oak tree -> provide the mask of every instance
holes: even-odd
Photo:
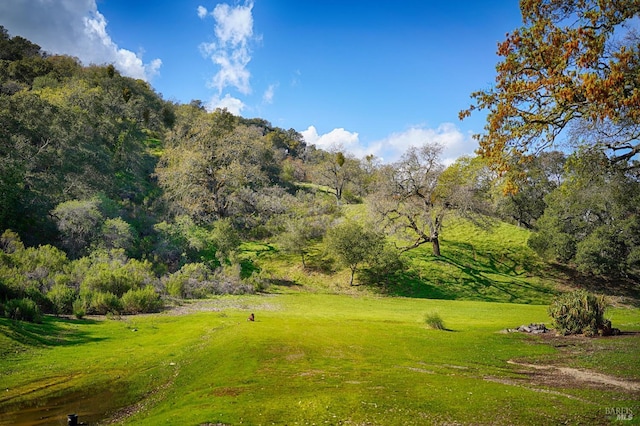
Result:
[[[558,187],[564,181],[564,165],[566,161],[566,155],[559,151],[550,151],[541,153],[528,161],[510,166],[510,171],[506,174],[505,179],[509,179],[517,184],[518,192],[496,193],[496,211],[501,218],[515,223],[519,226],[523,226],[529,229],[533,229],[538,218],[543,214],[546,207],[545,197]]]
[[[326,238],[326,242],[330,252],[336,256],[339,262],[350,269],[350,285],[354,285],[354,276],[360,266],[382,251],[384,247],[384,236],[374,230],[370,227],[365,227],[356,222],[350,221],[345,221],[330,229],[327,233]]]
[[[200,223],[210,223],[214,220],[231,216],[242,202],[239,198],[241,193],[246,189],[255,190],[269,183],[269,171],[273,162],[272,150],[259,129],[238,124],[236,117],[224,110],[207,113],[191,106],[183,106],[178,112],[177,123],[169,133],[166,142],[167,146],[156,170],[158,180],[172,209],[183,214],[187,214]]]
[[[342,201],[344,196],[350,191],[356,193],[362,190],[360,183],[363,173],[360,163],[352,154],[345,154],[338,147],[330,149],[330,152],[320,151],[317,152],[320,158],[315,169],[314,178],[315,181],[330,188],[335,196],[338,203]]]
[[[618,276],[638,273],[640,265],[640,180],[621,168],[610,164],[604,154],[582,151],[568,157],[563,183],[545,197],[546,208],[543,215],[537,220],[536,227],[537,232],[530,237],[528,244],[542,256],[552,260],[573,264],[581,271],[601,275]]]
[[[442,148],[438,145],[425,144],[419,148],[411,147],[401,158],[397,163],[381,168],[379,172],[379,179],[376,192],[369,197],[371,211],[382,221],[384,227],[399,235],[411,240],[401,250],[406,251],[427,243],[432,243],[434,256],[440,256],[439,234],[442,227],[443,220],[450,206],[437,195],[438,180],[444,169],[439,157]]]
[[[640,35],[637,30],[637,19],[640,15],[640,0],[521,0],[520,4],[524,25],[508,34],[503,42],[499,43],[497,53],[503,58],[496,67],[497,73],[495,86],[472,94],[475,103],[459,114],[461,119],[478,110],[488,110],[485,133],[476,136],[480,144],[479,152],[490,160],[501,173],[508,169],[513,157],[518,159],[552,146],[563,132],[574,126],[586,129],[591,136],[578,141],[607,154],[611,163],[625,162],[636,157],[640,150]]]

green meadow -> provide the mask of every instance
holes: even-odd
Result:
[[[14,324],[1,319],[2,346],[0,410],[4,413],[0,424],[53,424],[66,420],[65,413],[78,413],[80,421],[145,425],[170,424],[375,424],[607,424],[610,420],[607,410],[614,407],[638,408],[639,389],[562,379],[561,373],[545,370],[550,377],[534,378],[535,369],[512,363],[564,366],[611,375],[630,383],[639,383],[638,356],[640,334],[601,339],[569,339],[572,351],[567,353],[565,345],[540,337],[500,331],[525,323],[547,321],[546,306],[467,301],[434,300],[289,292],[275,295],[218,298],[185,305],[169,313],[98,320],[76,320],[47,317],[42,324]],[[616,308],[609,313],[615,323],[626,331],[640,331],[640,314],[637,309]],[[436,311],[444,321],[446,330],[432,330],[425,325],[425,315]],[[45,421],[38,423],[24,407],[42,406],[35,413]],[[256,322],[245,321],[249,312],[255,312]]]

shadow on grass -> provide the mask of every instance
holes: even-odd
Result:
[[[42,323],[34,323],[4,319],[0,319],[0,329],[11,339],[24,345],[37,347],[82,345],[82,344],[104,340],[104,338],[91,337],[87,332],[75,328],[63,327],[67,324],[96,324],[99,322],[89,319],[75,320],[49,316],[44,316]]]
[[[453,300],[457,298],[456,294],[450,292],[445,288],[431,284],[422,278],[414,271],[406,271],[395,275],[385,284],[377,287],[381,293],[391,296],[432,299]]]
[[[498,253],[488,249],[477,250],[473,244],[455,241],[446,241],[444,247],[445,258],[452,258],[456,259],[457,263],[479,272],[512,276],[525,276],[531,273],[540,272],[539,263],[535,261],[532,256],[528,256],[526,251],[500,248]]]
[[[548,304],[558,292],[550,285],[542,284],[536,276],[542,276],[544,272],[538,260],[527,258],[527,253],[516,250],[502,250],[498,253],[487,250],[479,251],[470,243],[448,241],[442,248],[442,256],[436,257],[423,250],[417,250],[408,254],[412,269],[387,280],[387,284],[381,287],[380,291],[387,295],[417,298],[474,300],[479,301]]]
[[[573,268],[563,265],[554,263],[549,265],[550,273],[555,279],[566,282],[572,287],[588,290],[589,292],[604,294],[611,297],[621,297],[625,298],[627,303],[635,307],[640,307],[640,277],[636,276],[618,277],[615,278],[595,276],[581,273]]]
[[[493,263],[473,267],[468,264],[461,263],[458,259],[442,256],[438,260],[456,268],[465,276],[463,279],[468,290],[472,290],[482,299],[490,301],[503,301],[524,303],[539,302],[552,297],[558,294],[558,292],[546,286],[532,284],[523,279],[517,274],[510,273],[499,268],[495,268]],[[503,297],[495,296],[487,296],[486,292],[480,291],[489,288],[496,290]],[[484,274],[489,274],[503,278],[506,281],[501,281],[489,278]]]

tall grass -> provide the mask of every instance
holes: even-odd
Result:
[[[550,315],[553,319],[554,325],[562,335],[577,334],[584,334],[588,336],[593,336],[597,334],[599,329],[601,329],[605,326],[604,314],[609,304],[605,296],[590,293],[584,290],[579,290],[562,295],[552,302],[548,310]]]
[[[428,327],[432,329],[440,330],[444,330],[445,328],[443,320],[437,312],[431,312],[433,313],[429,313],[425,314],[425,322]]]

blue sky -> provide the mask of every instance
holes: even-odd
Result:
[[[471,102],[470,93],[490,86],[495,79],[496,45],[508,33],[522,24],[517,0],[474,1],[462,0],[376,2],[363,0],[321,1],[281,0],[226,1],[188,0],[3,0],[0,4],[0,23],[13,35],[23,36],[41,45],[45,51],[75,55],[85,63],[114,63],[123,74],[147,80],[165,99],[185,103],[197,98],[210,107],[224,106],[239,115],[264,118],[276,126],[299,130],[308,142],[323,148],[342,147],[357,156],[373,154],[388,162],[396,159],[410,146],[432,141],[444,145],[443,160],[449,162],[460,155],[472,153],[476,146],[470,135],[482,131],[484,116],[480,113],[460,122],[457,113]]]

